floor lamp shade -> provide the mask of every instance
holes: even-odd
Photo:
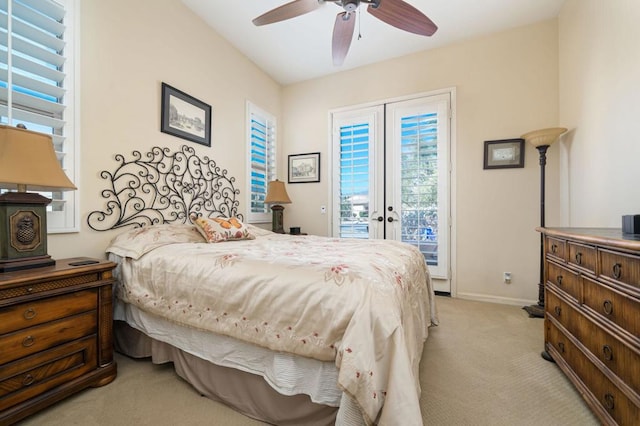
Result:
[[[283,213],[284,207],[279,204],[289,204],[291,201],[286,191],[284,182],[277,180],[269,182],[265,202],[267,204],[271,204],[272,214],[273,212],[272,223],[272,231],[278,233],[284,233]]]
[[[526,141],[534,145],[539,152],[540,176],[540,226],[545,227],[545,177],[546,153],[549,146],[558,140],[559,136],[566,132],[567,128],[555,127],[532,131],[520,136]],[[532,317],[544,318],[544,307],[545,301],[544,288],[545,284],[544,279],[544,238],[542,234],[540,236],[540,257],[539,272],[538,295],[538,304],[524,307],[528,314]]]
[[[0,189],[10,190],[0,195],[0,272],[52,265],[54,262],[47,253],[46,205],[52,200],[37,193],[27,192],[27,189],[38,191],[49,191],[72,190],[76,188],[63,171],[55,153],[51,136],[23,129],[0,125]]]

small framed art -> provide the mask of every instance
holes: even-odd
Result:
[[[162,82],[161,117],[161,131],[165,133],[207,146],[211,146],[211,106],[179,90]]]
[[[299,183],[320,182],[320,152],[316,153],[312,153],[289,155],[288,158],[288,183]]]
[[[524,167],[524,139],[509,139],[503,140],[484,141],[484,169],[515,168],[520,168]]]

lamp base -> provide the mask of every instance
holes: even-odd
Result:
[[[544,306],[534,305],[530,305],[532,306],[526,306],[521,309],[524,309],[529,315],[529,317],[534,318],[544,318]]]
[[[56,265],[54,264],[57,262],[48,255],[43,256],[36,256],[28,258],[17,260],[0,260],[0,273],[22,270],[26,269],[37,268]]]
[[[284,234],[285,232],[283,224],[283,213],[284,207],[280,205],[272,205],[271,208],[273,213],[272,220],[272,231],[276,233]]]
[[[0,272],[6,272],[54,265],[55,261],[47,253],[46,205],[50,203],[50,199],[36,193],[18,192],[8,192],[0,195]]]

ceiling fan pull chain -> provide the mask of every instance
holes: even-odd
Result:
[[[360,9],[357,10],[358,16],[358,31],[359,31],[358,35],[357,40],[359,40],[362,38],[361,29],[361,20]]]

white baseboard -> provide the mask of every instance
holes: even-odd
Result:
[[[495,296],[483,294],[467,293],[461,292],[457,292],[456,297],[462,299],[487,302],[493,303],[504,304],[519,306],[527,306],[537,304],[537,300],[520,299]]]

